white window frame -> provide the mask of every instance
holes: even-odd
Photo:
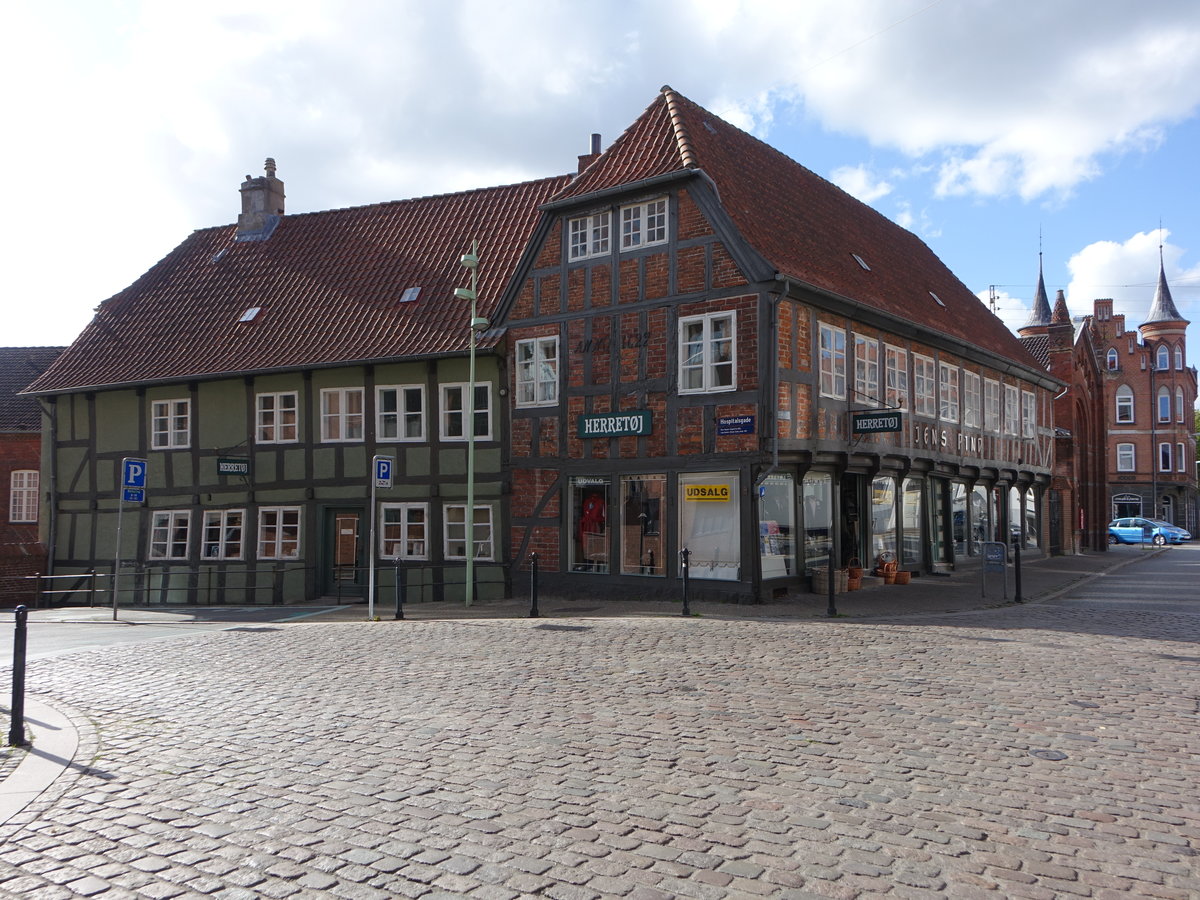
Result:
[[[1135,415],[1134,396],[1132,389],[1124,384],[1117,387],[1115,394],[1115,424],[1134,424],[1136,419]]]
[[[321,418],[321,441],[328,443],[340,443],[363,442],[365,427],[365,393],[363,387],[341,387],[339,388],[323,388],[320,392]],[[358,411],[350,411],[351,399],[357,397]],[[336,410],[332,402],[336,397]]]
[[[999,434],[1001,427],[1001,397],[1000,384],[998,380],[984,378],[984,430],[990,433]]]
[[[261,507],[258,512],[257,545],[259,559],[300,559],[302,532],[302,511],[300,507]],[[275,531],[274,536],[268,539],[267,534],[272,527]],[[294,530],[294,537],[286,537],[288,529]],[[288,545],[294,545],[292,552],[286,552]]]
[[[1184,407],[1185,405],[1183,388],[1177,386],[1175,392],[1176,418],[1176,423],[1185,423]]]
[[[376,389],[376,439],[381,442],[418,442],[425,441],[427,432],[426,417],[426,387],[422,384],[399,384],[397,385],[379,385]],[[385,394],[391,392],[394,396],[395,410],[386,410]],[[409,400],[415,398],[417,410],[410,409]],[[411,435],[409,425],[414,426]]]
[[[937,416],[937,370],[935,362],[932,358],[913,352],[913,380],[914,412],[918,415],[933,418]]]
[[[1165,385],[1159,388],[1156,400],[1157,416],[1158,423],[1169,423],[1171,420],[1171,408],[1172,400],[1170,391]]]
[[[201,536],[201,560],[241,560],[244,556],[245,532],[246,517],[244,509],[231,509],[227,510],[205,510]],[[230,521],[236,517],[236,522]]]
[[[1165,371],[1170,369],[1170,350],[1166,344],[1160,344],[1156,351],[1156,357],[1155,368],[1159,371]]]
[[[819,346],[820,392],[821,396],[844,400],[846,396],[846,333],[844,329],[819,322]]]
[[[465,398],[470,386],[468,382],[440,384],[440,437],[442,441],[466,441],[468,437],[463,424],[467,413]],[[475,431],[474,436],[476,440],[491,440],[492,433],[491,382],[475,382]],[[483,425],[482,431],[480,427],[481,420]]]
[[[380,539],[380,557],[386,559],[429,560],[429,504],[424,502],[404,502],[381,504],[379,533]],[[399,529],[399,537],[388,537],[389,513],[394,513],[397,520],[391,525]],[[412,532],[414,528],[419,529],[419,535]],[[414,513],[420,514],[418,519]]]
[[[558,404],[559,376],[559,337],[555,335],[517,340],[515,348],[516,389],[516,407],[528,407],[553,406]]]
[[[1115,348],[1110,348],[1107,353],[1106,357],[1108,370],[1115,371],[1119,368],[1119,363],[1118,354]]]
[[[155,400],[151,401],[151,449],[186,449],[190,447],[190,408],[191,402],[190,398],[175,398],[177,399]]]
[[[942,421],[954,423],[959,422],[960,412],[959,371],[958,365],[943,363],[939,363],[939,416]]]
[[[886,392],[885,397],[886,403],[889,408],[907,411],[909,406],[909,386],[908,353],[906,349],[891,345],[885,344],[885,366]]]
[[[1177,471],[1182,473],[1187,471],[1186,462],[1186,444],[1182,442],[1176,444],[1176,463]]]
[[[1021,395],[1021,433],[1024,438],[1032,438],[1036,436],[1037,419],[1036,412],[1036,396],[1033,392],[1022,390]]]
[[[1013,385],[1004,384],[1004,434],[1014,436],[1019,435],[1020,421],[1019,389]]]
[[[855,334],[854,342],[855,384],[855,403],[874,407],[879,405],[879,340]]]
[[[152,510],[149,539],[148,560],[172,560],[187,559],[190,542],[190,510]],[[182,539],[178,538],[181,529]]]
[[[1163,473],[1168,473],[1174,471],[1173,452],[1172,444],[1169,442],[1161,442],[1159,445],[1159,471]]]
[[[1132,472],[1136,471],[1136,448],[1134,443],[1127,443],[1123,442],[1116,445],[1116,470],[1119,472]]]
[[[651,200],[621,207],[621,247],[622,251],[666,243],[668,231],[667,199],[662,197]]]
[[[296,443],[299,438],[299,415],[298,394],[294,391],[260,393],[256,395],[255,443],[264,444]],[[291,413],[291,422],[286,421],[288,411]],[[267,400],[271,404],[268,409],[265,405]],[[285,404],[290,400],[290,406]]]
[[[724,311],[680,318],[678,327],[679,363],[678,381],[680,394],[727,392],[737,390],[737,311]],[[696,325],[700,326],[698,340],[689,340],[689,330]],[[720,323],[726,323],[728,331],[723,337],[717,333]],[[690,383],[698,372],[700,381],[695,384]]]
[[[568,237],[569,259],[573,261],[608,254],[611,250],[611,210],[604,210],[595,213],[570,219],[568,225]]]
[[[10,477],[10,497],[9,522],[15,524],[37,524],[39,517],[39,508],[40,474],[39,470],[23,469],[12,470]]]
[[[981,424],[981,376],[976,373],[964,370],[962,374],[963,382],[963,398],[962,423],[964,427],[979,428]]]
[[[1177,345],[1174,350],[1175,368],[1177,370],[1182,370],[1184,367],[1183,353],[1182,346]]]
[[[447,560],[465,560],[466,524],[465,519],[466,503],[444,504],[443,511],[443,557]],[[494,560],[494,534],[492,505],[476,504],[472,525],[472,539],[476,560],[489,561]],[[480,528],[484,529],[484,538],[480,538]],[[485,513],[481,522],[480,513]]]

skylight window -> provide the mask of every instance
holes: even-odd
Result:
[[[930,295],[940,306],[945,307],[945,304],[937,294],[932,291],[928,291]]]
[[[228,248],[223,248],[220,250],[211,257],[210,262],[214,264],[218,262],[226,255]]]
[[[862,257],[857,254],[852,254],[853,257],[858,264],[866,271],[871,271],[870,266],[866,263]]]
[[[407,287],[400,298],[399,302],[404,303],[412,302],[417,300],[422,289],[420,286]]]
[[[246,309],[238,321],[240,323],[247,323],[253,321],[261,311],[261,307],[256,306]]]

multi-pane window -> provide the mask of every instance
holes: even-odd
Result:
[[[441,385],[441,439],[446,440],[464,440],[468,437],[464,425],[468,414],[469,385],[465,383],[454,383]],[[474,399],[474,438],[491,439],[491,382],[484,382],[475,384]]]
[[[555,405],[558,400],[558,336],[520,340],[516,344],[516,406],[534,406]]]
[[[908,410],[909,381],[907,357],[907,350],[885,344],[885,355],[886,403],[889,408],[903,410]]]
[[[1184,393],[1182,387],[1177,387],[1175,393],[1176,417],[1176,422],[1181,423],[1185,422],[1184,399]]]
[[[939,392],[940,410],[940,418],[947,422],[957,422],[959,418],[960,405],[959,386],[959,367],[942,363],[940,367]]]
[[[999,433],[1001,420],[1000,387],[999,382],[991,379],[984,379],[984,429],[991,433]]]
[[[38,522],[39,506],[39,472],[35,470],[16,470],[11,473],[10,482],[10,499],[9,522],[14,523],[34,523]]]
[[[444,508],[444,558],[449,559],[467,559],[467,541],[466,504],[447,504]],[[492,523],[492,507],[485,505],[475,506],[473,520],[472,535],[474,558],[481,560],[490,560],[494,559]]]
[[[879,404],[879,341],[855,335],[855,402],[874,406]]]
[[[296,507],[268,507],[259,510],[258,555],[259,559],[294,559],[299,557],[300,539],[300,520],[301,510]]]
[[[838,399],[846,399],[846,336],[844,330],[823,324],[819,328],[820,395]]]
[[[917,354],[913,354],[914,407],[917,414],[934,418],[937,412],[936,395],[936,367],[933,359]]]
[[[426,435],[425,414],[425,385],[378,386],[376,399],[377,415],[377,438],[382,441],[423,441]]]
[[[256,442],[261,443],[286,443],[298,441],[298,405],[296,392],[259,393],[256,398]]]
[[[965,427],[978,428],[981,423],[981,376],[975,373],[964,370],[963,375],[963,398],[962,423]]]
[[[1162,344],[1157,348],[1156,355],[1156,369],[1161,370],[1168,370],[1170,367],[1170,351],[1166,344]]]
[[[571,261],[608,253],[610,249],[610,212],[606,210],[592,215],[571,219],[569,223],[569,253]]]
[[[1107,352],[1106,357],[1108,370],[1113,371],[1117,370],[1119,365],[1118,354],[1116,350],[1110,348]]]
[[[681,393],[724,391],[735,390],[736,354],[736,316],[734,311],[679,319],[680,357],[679,385]]]
[[[1131,472],[1135,471],[1135,447],[1133,443],[1117,443],[1116,448],[1117,471],[1122,472]]]
[[[1157,417],[1160,424],[1171,421],[1171,397],[1169,389],[1164,386],[1159,389],[1157,400],[1157,404],[1158,412]]]
[[[1134,398],[1132,390],[1128,385],[1122,385],[1117,388],[1115,399],[1116,407],[1116,422],[1120,424],[1129,424],[1134,422]]]
[[[1187,472],[1186,463],[1185,443],[1178,443],[1176,446],[1176,456],[1177,472]]]
[[[382,505],[381,556],[385,558],[422,560],[428,558],[428,503],[386,503]]]
[[[1175,369],[1178,370],[1183,370],[1183,351],[1181,346],[1176,346],[1174,351]]]
[[[1010,435],[1018,435],[1020,419],[1019,392],[1017,386],[1004,385],[1004,433]]]
[[[174,399],[151,402],[151,446],[155,449],[177,449],[190,447],[190,399]]]
[[[334,388],[321,390],[321,441],[358,441],[363,439],[363,426],[364,422],[363,401],[364,392],[362,388]]]
[[[151,521],[149,555],[149,559],[186,559],[188,551],[190,513],[186,510],[158,510],[153,512]]]
[[[647,202],[621,207],[621,249],[629,249],[665,242],[667,238],[667,202],[664,197]]]
[[[207,559],[241,559],[243,555],[244,510],[205,510],[202,540],[202,556]]]
[[[1021,391],[1021,413],[1022,437],[1031,438],[1036,435],[1036,398],[1034,392]]]
[[[1159,465],[1160,472],[1170,472],[1173,468],[1172,444],[1164,442],[1159,445],[1160,456]]]

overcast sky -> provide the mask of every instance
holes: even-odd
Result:
[[[631,2],[329,0],[164,2],[101,0],[10,0],[5,4],[6,46],[0,57],[7,125],[0,149],[8,205],[3,221],[4,346],[69,344],[90,319],[95,305],[125,287],[196,228],[232,223],[240,209],[238,185],[271,155],[286,186],[288,212],[328,209],[505,183],[570,171],[596,131],[607,147],[667,85],[758,136],[918,234],[980,297],[996,296],[1006,322],[1023,325],[1032,302],[1041,248],[1050,300],[1063,287],[1072,314],[1090,313],[1095,297],[1112,297],[1134,328],[1149,309],[1162,250],[1176,305],[1190,321],[1191,363],[1200,358],[1200,7],[1196,0],[794,0],[783,2],[650,0]]]

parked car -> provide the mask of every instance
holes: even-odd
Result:
[[[1156,545],[1179,544],[1192,539],[1192,535],[1187,530],[1164,521],[1137,517],[1114,519],[1109,525],[1109,544],[1151,542]]]

